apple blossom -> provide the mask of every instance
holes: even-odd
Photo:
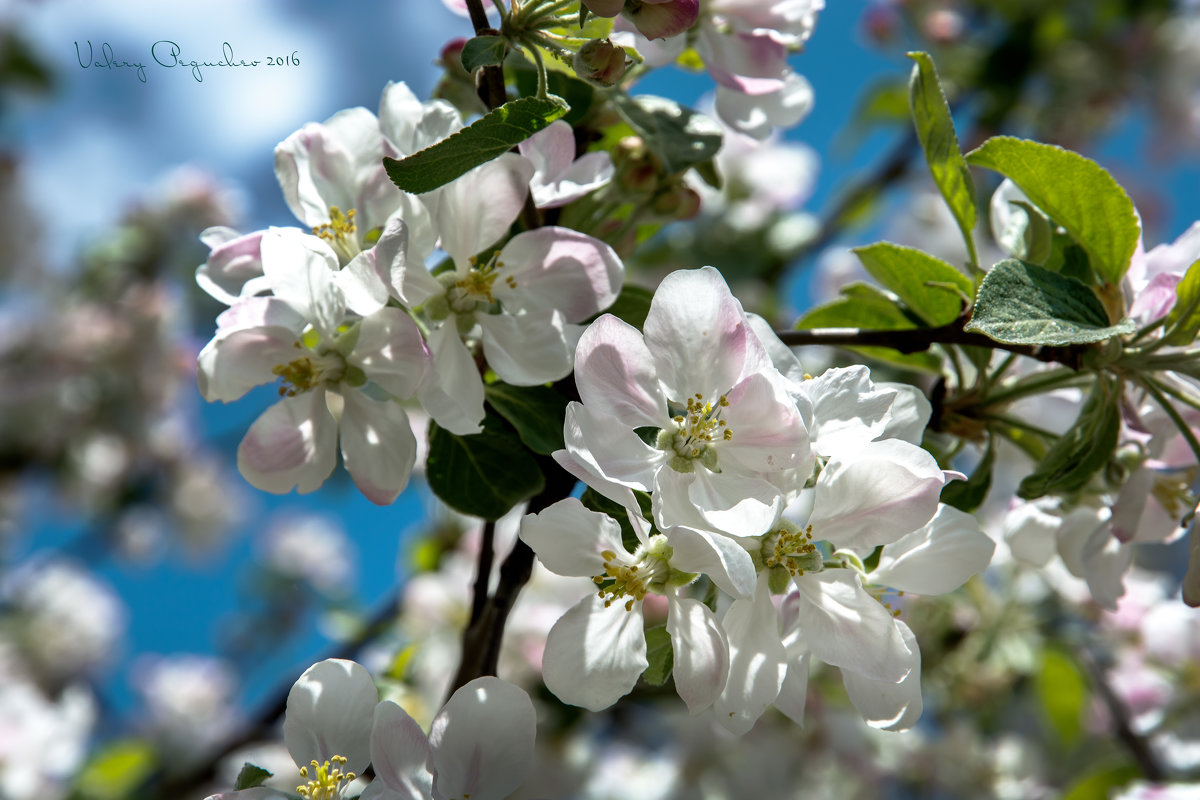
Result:
[[[571,127],[565,122],[558,120],[518,145],[519,152],[533,164],[534,172],[531,181],[531,191],[535,204],[540,208],[551,208],[563,206],[610,182],[614,169],[611,157],[607,152],[592,152],[575,159],[575,139]]]

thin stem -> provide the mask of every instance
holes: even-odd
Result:
[[[984,386],[985,390],[999,382],[1016,361],[1017,355],[1009,353],[990,375],[985,374]]]
[[[987,405],[994,405],[1008,402],[1030,394],[1045,392],[1050,389],[1064,387],[1076,381],[1085,381],[1086,376],[1068,369],[1058,369],[1043,373],[1035,374],[1019,380],[1014,384],[989,395],[986,399]]]
[[[547,69],[539,48],[535,46],[526,48],[533,56],[537,73],[537,97],[540,99],[548,99],[548,82]]]
[[[1128,710],[1107,681],[1104,671],[1086,649],[1080,648],[1076,653],[1090,675],[1093,686],[1107,708],[1118,739],[1134,758],[1145,778],[1153,782],[1162,782],[1166,777],[1166,772],[1146,740],[1134,731],[1130,722]]]
[[[943,348],[949,356],[956,379],[957,385],[960,391],[965,388],[965,375],[962,366],[959,354],[956,348],[950,346]]]
[[[482,531],[476,577],[473,592],[472,612],[470,618],[470,623],[477,621],[482,614],[487,600],[490,580],[494,558],[494,547],[495,525],[494,521],[489,520],[484,523]]]
[[[1200,463],[1200,443],[1190,427],[1163,393],[1156,381],[1148,375],[1135,375],[1134,380],[1146,389],[1167,414],[1185,439],[1196,458]]]
[[[1015,428],[1033,433],[1051,440],[1059,438],[1059,434],[1047,430],[1005,414],[981,414],[977,418],[985,421],[996,422]]]

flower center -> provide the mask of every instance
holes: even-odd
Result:
[[[673,570],[668,563],[672,550],[664,536],[656,535],[645,545],[639,547],[633,555],[623,553],[625,559],[618,559],[618,554],[612,550],[604,550],[601,554],[604,559],[604,573],[591,578],[599,587],[598,595],[605,600],[605,608],[622,598],[627,598],[624,604],[626,612],[632,611],[635,602],[641,601],[648,592],[661,590],[669,584],[681,585],[696,577]]]
[[[697,461],[712,471],[717,471],[717,452],[714,446],[716,442],[733,440],[733,432],[721,418],[722,410],[730,405],[726,395],[721,395],[715,405],[711,402],[705,402],[703,396],[698,393],[688,399],[683,413],[674,416],[675,430],[664,430],[659,433],[656,447],[671,455],[669,465],[678,472],[687,473],[694,471]]]
[[[316,236],[327,241],[338,257],[340,263],[343,267],[358,254],[359,248],[355,235],[357,228],[354,220],[357,210],[352,208],[344,213],[336,206],[331,206],[329,210],[330,222],[312,228],[312,233]]]
[[[794,577],[803,575],[807,572],[820,572],[824,564],[822,555],[813,539],[811,524],[803,530],[787,526],[764,535],[761,550],[764,565],[770,568],[781,567]]]
[[[323,385],[340,382],[346,374],[346,364],[344,358],[336,352],[330,352],[319,354],[309,350],[306,354],[284,364],[275,365],[272,369],[272,373],[282,378],[282,384],[279,388],[279,396],[292,397]],[[305,349],[299,341],[294,344],[299,349]]]
[[[320,764],[315,760],[311,761],[309,766],[300,768],[300,775],[308,782],[297,787],[298,794],[307,800],[341,800],[345,787],[356,778],[355,773],[341,771],[347,762],[346,757],[336,755]]]

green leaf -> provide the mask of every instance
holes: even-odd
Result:
[[[1046,262],[1052,252],[1053,232],[1049,222],[1043,213],[1025,201],[1008,201],[1014,208],[1009,224],[1004,230],[994,232],[996,240],[1005,250],[1014,254],[1021,260],[1049,267]]]
[[[853,249],[867,271],[885,288],[893,292],[914,312],[931,326],[947,324],[956,320],[962,310],[963,302],[957,293],[941,286],[929,286],[930,282],[955,286],[970,299],[974,295],[974,284],[968,277],[947,263],[922,251],[886,242],[881,242],[869,246]]]
[[[1087,699],[1088,692],[1082,673],[1067,651],[1048,646],[1043,653],[1043,659],[1035,678],[1036,692],[1047,720],[1062,742],[1069,745],[1078,740],[1082,729],[1082,716]]]
[[[1091,343],[1134,332],[1137,324],[1129,318],[1110,326],[1106,309],[1089,287],[1075,279],[1063,276],[1041,267],[1014,259],[1007,259],[996,264],[983,280],[977,295],[972,317],[964,329],[981,333],[997,341],[1013,344],[1060,346]]]
[[[940,496],[941,502],[968,513],[973,513],[983,502],[991,485],[993,468],[995,460],[995,449],[989,440],[988,447],[978,465],[966,481],[951,481],[945,484]]]
[[[958,142],[952,117],[931,57],[926,52],[909,52],[907,56],[916,62],[911,76],[909,98],[915,127],[933,178],[957,223],[973,263],[977,260],[973,231],[976,221],[976,197],[974,183]]]
[[[605,313],[612,314],[627,323],[641,330],[649,310],[653,295],[652,291],[639,286],[626,283],[622,288],[617,298]]]
[[[147,742],[139,739],[122,739],[107,745],[93,756],[76,777],[76,792],[78,796],[92,800],[117,800],[128,796],[151,775],[156,765],[155,749]]]
[[[720,148],[723,133],[715,121],[667,98],[650,95],[640,95],[633,97],[619,93],[612,96],[618,111],[628,124],[643,138],[650,149],[661,158],[668,173],[678,173],[694,165],[711,160]]]
[[[1032,499],[1054,492],[1072,492],[1083,488],[1094,474],[1105,466],[1115,451],[1120,431],[1119,397],[1116,388],[1105,375],[1098,375],[1075,423],[1047,451],[1033,473],[1024,478],[1018,488],[1018,495],[1024,499]]]
[[[1192,344],[1200,330],[1200,259],[1189,267],[1176,289],[1176,301],[1167,316],[1165,342],[1170,345],[1185,346]]]
[[[240,790],[258,787],[264,784],[267,779],[274,775],[267,770],[251,763],[245,762],[238,775],[235,786],[235,790]]]
[[[1061,796],[1061,800],[1109,800],[1114,794],[1112,790],[1122,787],[1142,776],[1141,770],[1135,765],[1126,763],[1114,766],[1110,765],[1101,766],[1090,772],[1073,783]]]
[[[520,438],[499,416],[490,413],[485,417],[482,433],[460,437],[431,422],[426,473],[430,487],[439,498],[457,512],[490,520],[498,519],[518,503],[541,491],[544,486],[544,477],[536,461],[522,443]]]
[[[659,625],[645,630],[648,665],[642,675],[645,681],[652,686],[662,686],[670,676],[673,668],[673,650],[670,637],[665,625]]]
[[[432,191],[454,180],[473,168],[494,159],[547,126],[567,112],[568,108],[563,104],[534,97],[524,97],[508,103],[490,112],[480,119],[432,146],[399,160],[385,157],[383,161],[388,176],[401,190],[415,194]]]
[[[461,52],[461,59],[463,67],[470,73],[481,67],[499,65],[503,63],[506,53],[507,43],[504,37],[497,35],[484,35],[471,38],[465,43]]]
[[[622,505],[600,494],[590,487],[583,492],[580,498],[581,504],[587,509],[608,515],[620,525],[622,533],[622,544],[629,552],[633,552],[641,544],[640,539],[630,523],[626,510]],[[651,501],[648,493],[635,491],[635,497],[644,516],[649,519],[651,511]]]
[[[1126,272],[1140,236],[1140,226],[1131,200],[1123,188],[1098,164],[1078,154],[1057,146],[1009,137],[993,137],[965,157],[968,163],[994,170],[1011,179],[1035,204],[1066,229],[1087,252],[1098,275],[1107,283],[1117,284]]]
[[[544,386],[518,387],[501,382],[496,382],[485,386],[485,397],[493,408],[511,424],[527,447],[538,454],[547,455],[565,447],[563,429],[567,398],[551,388]]]
[[[811,310],[796,322],[797,329],[829,328],[857,328],[887,330],[911,329],[918,327],[890,297],[876,287],[863,283],[855,283],[841,289],[842,297],[827,304]],[[854,351],[878,360],[895,364],[908,368],[940,373],[941,361],[932,354],[924,352],[907,354],[883,347],[860,347]]]

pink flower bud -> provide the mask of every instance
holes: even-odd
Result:
[[[697,21],[699,10],[699,0],[626,0],[623,14],[634,23],[641,34],[649,39],[666,39],[680,34],[691,28]]]
[[[613,44],[607,39],[595,39],[587,42],[579,49],[574,60],[574,68],[579,77],[591,83],[606,87],[615,85],[625,73],[627,62],[626,54],[623,48]]]

